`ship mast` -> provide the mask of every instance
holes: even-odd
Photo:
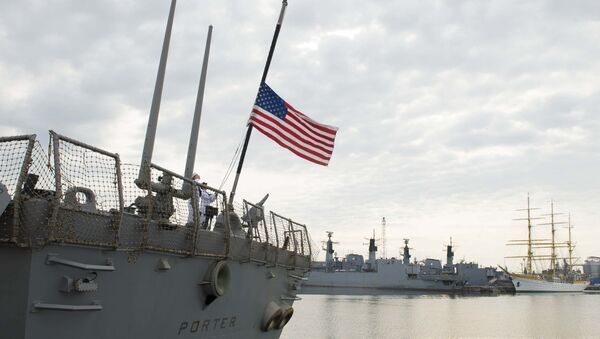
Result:
[[[530,197],[528,192],[527,197],[527,209],[517,209],[517,211],[527,211],[527,218],[518,218],[512,220],[526,220],[528,229],[528,236],[526,242],[527,248],[526,265],[525,265],[527,273],[529,274],[533,273],[533,262],[535,257],[533,251],[533,246],[534,242],[542,241],[544,240],[540,240],[532,239],[532,220],[539,219],[543,219],[543,217],[531,217],[531,210],[537,210],[540,208],[532,208],[530,205]],[[513,242],[520,242],[518,243],[512,243],[508,245],[525,245],[521,242],[525,242],[522,240],[510,240]]]
[[[554,216],[553,201],[551,201],[551,229],[552,233],[551,238],[552,239],[551,244],[552,242],[551,249],[551,267],[553,275],[556,269],[556,253],[555,232],[556,232],[555,227]]]
[[[454,255],[452,239],[452,237],[450,237],[450,240],[449,245],[446,246],[446,265],[447,269],[452,271],[453,273],[454,271],[454,262],[453,264]]]
[[[280,31],[284,17],[286,8],[288,4],[287,0],[283,0],[278,20],[272,40],[269,52],[267,58],[260,84],[265,83],[272,59],[277,41]],[[232,206],[236,192],[239,179],[247,150],[248,145],[253,127],[253,124],[248,124],[247,130],[242,148],[239,161],[229,199],[229,205]]]
[[[528,209],[520,209],[528,211],[528,218],[512,219],[515,220],[528,220],[528,240],[509,240],[508,245],[515,245],[519,246],[527,245],[528,251],[527,256],[508,256],[504,258],[520,258],[527,259],[525,263],[526,270],[528,274],[534,273],[532,269],[532,262],[535,260],[550,260],[550,266],[548,270],[554,278],[558,266],[557,259],[557,248],[568,248],[569,252],[569,265],[573,265],[573,259],[578,259],[572,256],[574,247],[572,242],[571,233],[572,226],[570,223],[570,215],[568,224],[569,234],[569,240],[565,242],[556,242],[556,225],[563,224],[567,224],[567,222],[556,221],[555,216],[563,214],[561,213],[555,213],[553,199],[551,202],[551,210],[549,214],[544,214],[541,216],[550,216],[550,222],[537,225],[551,225],[551,239],[533,239],[531,236],[532,225],[530,220],[539,219],[545,219],[542,217],[531,217],[531,211],[538,208],[531,208],[529,204],[529,194],[528,196]],[[551,248],[551,253],[542,255],[533,255],[533,249]]]
[[[172,0],[171,3],[161,54],[151,107],[147,128],[139,174],[136,183],[140,188],[145,188],[150,186],[151,182],[150,173],[150,169],[152,162],[152,158],[159,113],[164,81],[169,47],[176,3],[176,0]]]
[[[551,200],[551,211],[550,215],[551,219],[550,226],[551,224],[551,255],[550,268],[552,272],[553,276],[554,276],[555,271],[556,267],[556,253],[555,232],[554,212],[553,205],[553,200]]]
[[[571,231],[573,227],[572,223],[571,225],[571,221],[570,212],[568,215],[568,227],[567,225],[568,231],[568,239],[567,243],[569,255],[569,270],[571,270],[573,266],[573,253],[574,247],[572,241],[572,236]]]
[[[556,263],[557,256],[556,251],[557,246],[555,241],[556,225],[561,224],[566,224],[566,222],[559,222],[555,221],[555,216],[563,213],[554,213],[554,207],[553,200],[551,200],[551,214],[545,214],[546,216],[550,216],[551,220],[550,223],[543,223],[539,225],[551,225],[551,241],[550,246],[551,250],[550,261],[550,269],[552,273],[552,276],[555,276],[557,264]]]
[[[531,237],[531,231],[532,227],[531,222],[531,217],[530,198],[528,193],[527,202],[527,210],[528,232],[527,253],[527,268],[528,272],[532,272],[532,265],[533,255]]]
[[[326,271],[331,273],[334,269],[334,254],[335,252],[333,248],[333,244],[338,244],[338,242],[333,242],[332,239],[333,232],[331,231],[326,231],[328,237],[327,241],[322,243],[327,247],[323,247],[323,250],[327,251],[326,252]]]
[[[387,259],[386,252],[386,220],[384,216],[382,219],[382,252],[384,260],[386,257]]]

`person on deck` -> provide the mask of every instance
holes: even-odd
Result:
[[[216,195],[208,192],[204,189],[197,185],[198,191],[199,210],[200,222],[201,226],[206,227],[205,223],[206,221],[206,207],[216,200]],[[191,197],[188,201],[188,223],[193,223],[193,212],[192,201]],[[199,174],[193,173],[192,179],[197,183],[201,183]]]

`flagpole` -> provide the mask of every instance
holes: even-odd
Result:
[[[266,79],[268,73],[272,58],[279,34],[287,5],[287,0],[283,0],[281,8],[280,13],[271,44],[269,52],[265,66],[260,84],[264,83]],[[229,205],[232,206],[234,198],[242,167],[244,162],[245,156],[252,131],[253,127],[252,125],[248,125],[247,131],[245,137],[245,139],[239,161],[233,185],[229,199]]]

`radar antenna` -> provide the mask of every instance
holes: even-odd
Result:
[[[410,254],[410,250],[413,250],[413,248],[408,247],[409,239],[407,238],[404,239],[404,244],[405,244],[404,248],[400,248],[401,252],[400,256],[404,257],[403,258],[403,263],[407,265],[410,264],[410,260],[411,256]]]
[[[334,232],[330,231],[326,231],[326,232],[328,236],[328,240],[326,241],[321,241],[322,245],[323,245],[322,250],[328,251],[327,245],[328,243],[335,244],[339,244],[339,242],[337,242],[331,241],[332,236]],[[330,250],[333,251],[332,249]],[[332,253],[334,252],[330,252]]]

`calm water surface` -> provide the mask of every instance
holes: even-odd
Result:
[[[374,294],[341,294],[337,295],[315,294],[302,294],[302,300],[294,304],[295,312],[291,323],[286,326],[281,338],[286,339],[313,338],[475,338],[483,337],[492,338],[600,338],[600,295],[572,294],[532,294],[489,296],[461,296],[410,294]]]

